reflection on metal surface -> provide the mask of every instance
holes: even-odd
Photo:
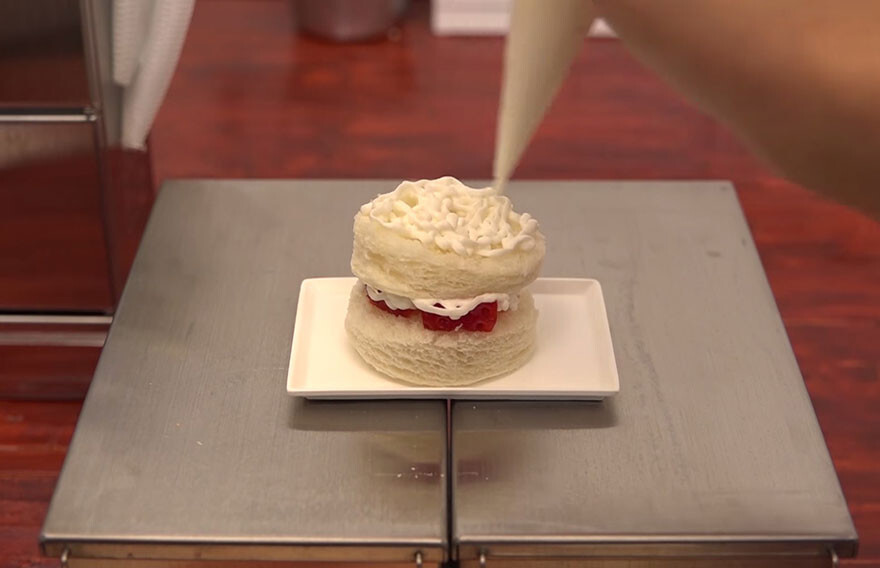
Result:
[[[101,151],[100,160],[102,166],[104,206],[103,210],[105,235],[110,255],[114,299],[118,301],[124,287],[155,197],[152,175],[150,151],[136,151],[104,146]],[[100,133],[110,127],[106,110],[98,126]]]
[[[291,429],[313,431],[380,432],[384,433],[433,431],[432,427],[426,429],[424,420],[414,420],[409,401],[399,400],[376,401],[360,400],[339,401],[329,400],[311,400],[299,397],[288,397],[288,424]],[[382,413],[378,415],[370,411],[377,405],[381,405]],[[287,367],[285,363],[274,369],[280,372],[286,372]]]
[[[79,2],[75,0],[0,0],[0,77],[0,107],[12,105],[47,106],[84,106],[90,103],[81,25]]]
[[[42,161],[50,161],[71,156],[81,156],[94,162],[93,168],[97,169],[93,127],[74,124],[82,122],[89,122],[84,115],[60,115],[61,120],[56,120],[56,115],[8,115],[0,114],[0,168],[10,168],[20,165],[24,166]],[[92,191],[98,189],[97,184]],[[96,173],[95,181],[99,180]]]
[[[402,482],[413,481],[424,483],[442,483],[445,477],[442,448],[444,441],[442,433],[426,427],[424,421],[414,420],[409,401],[340,401],[324,400],[316,401],[295,397],[290,400],[289,426],[297,430],[317,432],[360,432],[366,435],[362,447],[365,457],[369,463],[371,476],[381,482],[391,483],[391,487],[399,487]],[[381,405],[382,413],[370,412],[377,404]]]
[[[427,484],[442,484],[445,476],[442,452],[438,451],[443,441],[439,433],[418,433],[395,432],[372,434],[363,449],[367,453],[372,477],[380,482],[389,483],[391,487],[399,487],[402,482],[412,481]]]
[[[96,148],[95,123],[50,122],[42,123],[16,123],[0,122],[0,259],[0,278],[5,282],[0,297],[0,310],[29,311],[88,311],[105,312],[111,309],[112,299],[102,217],[101,176]]]
[[[474,420],[464,413],[456,420],[456,432],[476,434],[483,431],[584,430],[606,429],[616,427],[618,420],[615,397],[602,401],[507,401],[503,402],[483,401],[454,401],[453,411],[481,410],[490,414],[488,419]]]
[[[474,491],[479,491],[478,487],[512,482],[525,471],[552,466],[547,461],[551,459],[550,448],[528,443],[532,433],[538,431],[578,432],[613,428],[617,422],[616,401],[611,398],[603,402],[587,401],[552,402],[542,401],[456,401],[452,406],[452,419],[456,433],[455,483],[463,487],[474,486]],[[469,417],[477,409],[485,412],[488,419],[475,421]],[[588,467],[582,463],[579,468]]]
[[[492,472],[492,465],[494,462],[490,459],[460,459],[456,464],[456,480],[458,484],[475,483],[483,481],[489,481],[496,476]]]

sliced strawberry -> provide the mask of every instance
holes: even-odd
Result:
[[[451,318],[427,312],[421,312],[422,322],[425,329],[436,331],[453,331],[459,326],[460,322],[459,320],[452,320]]]
[[[473,310],[458,320],[454,320],[448,317],[426,312],[421,312],[423,327],[430,330],[437,331],[452,331],[461,326],[462,329],[469,331],[478,331],[487,332],[492,331],[497,320],[497,302],[481,303]]]
[[[498,314],[497,302],[481,303],[473,310],[461,318],[462,329],[470,331],[475,331],[488,332],[492,331],[496,323]]]
[[[372,305],[386,312],[399,317],[408,317],[420,312],[424,328],[433,331],[453,331],[459,328],[469,331],[491,332],[494,328],[498,317],[497,302],[481,303],[470,312],[458,320],[435,314],[414,309],[394,309],[388,306],[384,300],[373,300],[367,293],[367,298]],[[435,304],[438,308],[441,304]]]
[[[374,300],[367,295],[369,302],[376,307],[386,312],[394,315],[400,317],[408,317],[418,312],[420,310],[412,309],[404,309],[402,310],[390,308],[385,301],[378,301]]]

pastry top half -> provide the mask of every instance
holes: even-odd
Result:
[[[352,272],[370,287],[397,296],[409,298],[472,298],[486,293],[515,294],[538,277],[545,252],[545,238],[539,231],[537,221],[528,215],[515,212],[509,199],[490,188],[478,189],[468,187],[451,176],[437,179],[402,183],[392,192],[380,195],[362,207],[355,217],[353,253],[351,263]]]

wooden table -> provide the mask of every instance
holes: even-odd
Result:
[[[285,0],[208,0],[198,3],[182,60],[152,135],[157,183],[168,177],[428,177],[446,174],[475,178],[489,176],[503,43],[499,38],[440,39],[430,35],[426,3],[416,2],[394,40],[356,47],[326,44],[294,36],[290,4]],[[733,180],[814,405],[861,540],[860,557],[842,565],[869,566],[880,564],[880,436],[878,353],[880,321],[880,225],[858,213],[826,201],[772,175],[750,157],[719,124],[697,112],[633,60],[616,41],[590,41],[517,171],[517,177],[563,179],[691,179],[724,178]],[[57,561],[40,558],[35,541],[81,405],[74,402],[0,402],[0,566],[56,566]]]

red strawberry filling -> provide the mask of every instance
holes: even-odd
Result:
[[[408,317],[417,313],[421,314],[422,324],[425,329],[436,331],[453,331],[459,328],[468,331],[490,332],[494,329],[498,315],[497,302],[481,303],[461,318],[457,320],[444,316],[415,309],[400,310],[391,308],[382,300],[378,301],[371,299],[368,294],[368,299],[371,304],[384,311],[399,317]]]
[[[392,314],[399,317],[408,317],[420,311],[416,309],[402,309],[404,310],[390,308],[386,303],[387,302],[381,300],[379,301],[374,300],[367,295],[368,299],[371,304],[384,311]]]
[[[474,331],[491,332],[496,323],[498,313],[497,306],[497,302],[481,303],[468,313],[458,320],[454,320],[448,317],[426,312],[421,312],[422,320],[424,328],[431,330],[444,331],[450,331],[456,329],[460,324],[462,329],[469,331]]]
[[[423,327],[426,329],[436,331],[453,331],[462,323],[463,317],[459,320],[454,320],[448,317],[426,312],[420,311]]]

